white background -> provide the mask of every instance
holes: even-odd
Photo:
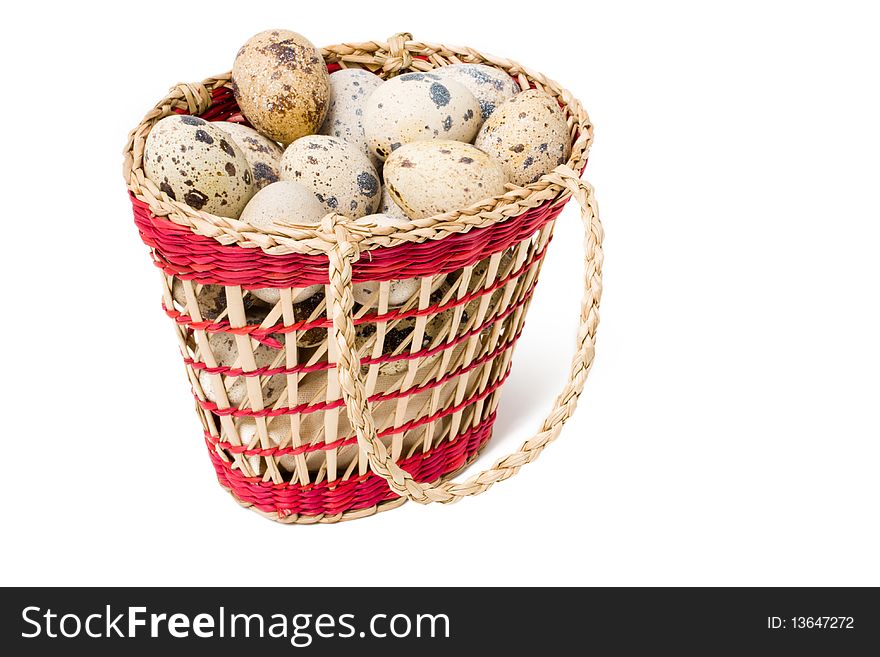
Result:
[[[445,2],[439,3],[281,3],[115,3],[100,9],[25,2],[4,18],[0,43],[3,65],[2,209],[3,363],[2,531],[0,577],[3,584],[482,585],[498,584],[681,585],[879,585],[880,355],[878,185],[880,142],[877,19],[856,3],[736,3],[725,9],[707,3]],[[406,506],[359,522],[317,527],[280,526],[239,508],[215,482],[170,324],[159,308],[159,280],[133,224],[120,170],[125,134],[172,84],[229,70],[236,50],[252,33],[271,27],[293,28],[320,45],[377,39],[405,30],[426,41],[465,45],[512,58],[561,82],[586,104],[597,129],[586,177],[596,186],[607,234],[605,288],[596,362],[576,416],[539,460],[483,496],[451,506]],[[563,380],[573,343],[580,287],[580,228],[573,203],[563,213],[502,401],[495,440],[480,466],[514,448],[535,429]]]

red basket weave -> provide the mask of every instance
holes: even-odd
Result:
[[[145,179],[141,167],[144,140],[155,121],[175,111],[196,114],[210,121],[241,118],[225,76],[174,88],[132,133],[126,152],[126,169],[136,225],[156,264],[165,275],[164,310],[174,322],[218,481],[241,503],[279,522],[331,522],[370,515],[406,501],[450,501],[481,492],[539,454],[571,413],[591,362],[601,284],[601,231],[590,189],[571,169],[583,169],[592,129],[580,104],[552,82],[509,61],[416,42],[401,34],[388,42],[337,46],[323,50],[329,67],[361,65],[386,76],[408,69],[423,70],[455,61],[483,61],[508,70],[525,86],[541,87],[559,98],[572,128],[572,156],[567,164],[535,183],[463,211],[413,223],[413,230],[367,236],[354,233],[344,218],[333,215],[312,232],[262,233],[239,222],[197,212],[170,200]],[[578,348],[571,378],[539,434],[519,451],[462,485],[445,480],[473,460],[491,435],[500,388],[509,373],[512,350],[519,336],[557,215],[572,195],[579,199],[587,232],[587,283]],[[440,289],[397,308],[355,309],[351,297],[351,283],[419,278],[422,291]],[[309,317],[298,317],[290,300],[297,288],[325,285],[325,308]],[[272,311],[254,318],[244,316],[250,289],[292,290]],[[194,296],[205,286],[224,286],[229,313],[213,319],[203,317]],[[249,394],[239,403],[209,399],[202,388],[205,380],[244,381]],[[241,364],[219,364],[205,347],[215,335],[226,336],[238,346]],[[426,337],[389,353],[379,338],[404,323]],[[305,332],[327,332],[323,344],[307,350],[297,346]],[[376,341],[366,351],[354,338],[365,326],[377,332]],[[281,399],[266,399],[266,382],[287,381]],[[305,382],[321,392],[318,398],[298,399]],[[258,428],[249,442],[239,438],[244,421]],[[260,349],[274,357],[269,364],[257,364],[252,355]],[[188,291],[188,304],[175,302],[176,285]],[[283,440],[267,440],[278,426],[290,432]],[[443,325],[442,332],[429,337],[427,327]],[[387,368],[398,372],[394,378],[381,373]],[[374,426],[384,416],[386,426]]]

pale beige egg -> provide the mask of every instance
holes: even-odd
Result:
[[[413,142],[397,149],[388,159],[384,167],[385,184],[392,199],[410,218],[417,219],[466,208],[482,200],[505,193],[506,177],[501,167],[484,153],[473,146],[454,141],[441,140]]]
[[[248,396],[246,377],[240,376],[214,375],[201,368],[198,372],[198,379],[206,398],[211,402],[219,403],[219,390],[216,386],[218,379],[222,379],[222,384],[226,391],[228,401],[231,406],[239,406]],[[208,345],[218,366],[243,369],[234,334],[225,333],[208,333]],[[286,376],[279,375],[260,376],[261,394],[264,407],[268,407],[278,399],[286,386]],[[253,349],[254,362],[258,368],[273,366],[280,352],[264,344],[258,344]],[[282,356],[276,367],[284,367],[284,361]],[[199,361],[205,362],[204,354],[199,354]]]
[[[486,120],[498,106],[521,91],[519,84],[506,72],[498,68],[483,64],[472,64],[464,63],[450,65],[436,68],[430,71],[445,79],[452,79],[462,84],[475,96],[479,103],[481,110],[481,119]]]
[[[571,148],[570,135],[565,116],[556,99],[543,91],[532,89],[523,92],[502,103],[483,125],[474,144],[502,166],[509,181],[518,185],[529,185],[568,160]]]
[[[324,208],[326,213],[335,212],[351,218],[355,218],[374,213],[379,204],[381,189],[377,172],[366,156],[358,147],[336,138],[324,135],[313,135],[299,138],[286,149],[281,161],[281,177],[283,181],[294,181],[310,189]]]
[[[364,130],[369,147],[380,159],[385,160],[398,148],[410,142],[429,140],[454,140],[464,142],[471,142],[479,129],[481,118],[479,102],[469,90],[456,80],[442,78],[434,73],[413,72],[400,75],[385,82],[374,91],[369,98],[364,113]]]
[[[228,135],[219,128],[196,116],[176,115],[163,118],[152,127],[144,145],[144,170],[146,177],[171,199],[185,203],[194,209],[226,217],[237,219],[256,190],[250,168],[243,152]]]
[[[329,97],[329,77],[325,63],[318,48],[300,34],[286,30],[267,30],[252,37],[239,50],[232,69],[232,86],[236,100],[243,114],[258,131],[276,141],[288,144],[300,137],[317,131],[325,118]]]
[[[276,288],[258,288],[250,291],[255,297],[273,306],[279,302],[281,298],[280,290]],[[324,289],[322,285],[312,285],[301,288],[294,288],[294,292],[292,295],[292,302],[295,304],[304,301]]]
[[[241,213],[240,220],[260,228],[271,228],[276,221],[292,224],[311,225],[318,225],[327,212],[309,188],[299,183],[287,180],[282,180],[265,187],[257,192]]]
[[[277,143],[269,139],[250,127],[237,123],[220,121],[211,123],[229,135],[242,151],[250,166],[256,188],[260,189],[279,180],[279,165],[283,150]]]
[[[330,99],[327,115],[320,130],[320,134],[332,136],[341,139],[362,149],[377,170],[381,165],[381,160],[369,147],[364,132],[363,119],[366,102],[372,92],[383,83],[382,78],[364,69],[352,68],[337,71],[330,75]]]
[[[257,193],[241,214],[241,220],[260,228],[270,228],[276,220],[292,224],[311,225],[318,224],[327,213],[326,209],[317,199],[310,189],[296,182],[284,180],[268,185]],[[280,290],[273,288],[251,289],[251,294],[262,301],[275,305],[280,299]],[[300,302],[319,291],[322,286],[314,285],[299,290],[295,295],[294,302]]]

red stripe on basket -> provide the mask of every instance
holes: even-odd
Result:
[[[368,508],[397,497],[382,478],[371,472],[346,479],[303,485],[293,482],[277,484],[254,477],[247,477],[220,456],[208,441],[209,453],[220,484],[230,490],[240,500],[268,513],[277,513],[281,518],[296,514],[308,516],[336,515],[345,511]],[[468,428],[450,441],[445,441],[426,453],[419,453],[398,462],[418,482],[430,482],[465,465],[490,438],[495,416],[494,412],[475,426]]]
[[[515,303],[510,305],[503,311],[487,318],[480,324],[457,336],[453,340],[442,343],[432,348],[428,348],[412,352],[404,352],[394,355],[384,355],[380,357],[366,357],[361,359],[361,365],[379,364],[403,360],[413,360],[430,356],[455,347],[494,324],[505,319],[519,308],[528,303],[537,283],[537,278],[522,298]],[[327,370],[336,367],[334,363],[326,362],[316,363],[312,365],[299,365],[291,367],[259,368],[246,372],[242,369],[225,366],[208,367],[204,362],[195,360],[189,357],[184,357],[184,363],[191,366],[195,369],[234,377],[283,374],[289,374]]]
[[[327,256],[294,254],[270,255],[257,248],[243,248],[236,245],[223,245],[212,238],[197,235],[188,228],[174,224],[169,219],[153,216],[147,204],[131,196],[135,220],[144,243],[153,249],[154,262],[167,274],[207,284],[240,285],[247,289],[270,287],[300,287],[328,283]],[[557,204],[545,204],[488,227],[450,235],[441,239],[377,249],[366,252],[353,267],[353,281],[376,281],[429,276],[450,272],[473,264],[526,239],[558,215],[567,198]]]
[[[373,313],[354,319],[355,324],[384,322],[400,319],[411,318],[438,313],[460,305],[464,305],[476,299],[491,293],[518,278],[536,263],[541,261],[549,245],[551,237],[540,251],[536,252],[521,265],[518,269],[499,279],[488,287],[475,289],[460,298],[453,298],[445,303],[407,310],[393,309],[383,314]],[[332,326],[332,321],[324,317],[310,321],[305,320],[286,325],[281,323],[266,327],[256,324],[232,328],[228,321],[216,322],[206,321],[194,322],[190,316],[174,309],[166,307],[163,300],[161,305],[164,312],[177,323],[192,329],[216,333],[229,333],[241,335],[250,335],[255,339],[267,343],[272,334],[309,330],[313,328],[328,328]]]
[[[282,456],[286,454],[303,454],[320,451],[327,451],[351,445],[357,444],[357,436],[343,437],[329,443],[322,442],[294,447],[255,448],[249,449],[241,444],[237,446],[205,432],[207,439],[214,445],[231,453],[238,453]],[[481,392],[456,404],[431,414],[420,417],[398,426],[388,428],[376,433],[379,438],[406,432],[454,414],[471,404],[481,401],[499,389],[509,376],[511,369],[509,365],[507,371],[494,383]]]
[[[461,366],[439,378],[403,391],[398,391],[387,393],[378,393],[371,396],[368,401],[377,403],[414,395],[439,386],[488,362],[513,347],[522,333],[522,329],[509,341],[503,343],[487,354],[475,360],[468,367]],[[219,416],[228,415],[236,417],[275,417],[297,413],[303,414],[340,407],[344,405],[341,399],[328,402],[324,401],[313,404],[303,404],[292,407],[283,407],[275,409],[264,409],[260,411],[252,411],[248,409],[220,408],[213,402],[199,399],[193,390],[193,394],[200,407]]]

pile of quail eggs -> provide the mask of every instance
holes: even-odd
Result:
[[[266,227],[275,220],[304,224],[315,223],[330,212],[385,225],[461,209],[505,191],[505,184],[528,185],[568,159],[570,148],[567,122],[555,98],[538,89],[524,90],[503,70],[483,64],[453,64],[428,71],[403,73],[386,81],[363,68],[341,69],[330,75],[318,48],[302,36],[288,30],[270,30],[255,35],[239,50],[233,66],[231,85],[245,122],[206,121],[196,116],[176,115],[164,118],[151,129],[144,150],[145,175],[168,197],[202,211]]]
[[[329,75],[319,49],[298,33],[277,29],[258,33],[240,48],[233,64],[231,86],[241,112],[239,122],[209,121],[190,115],[171,115],[154,124],[144,147],[144,170],[148,179],[167,197],[197,210],[267,228],[274,223],[316,224],[331,211],[364,223],[365,228],[392,226],[464,208],[507,191],[508,185],[528,185],[567,160],[570,154],[569,128],[556,98],[538,89],[523,90],[507,72],[484,64],[454,64],[423,72],[407,72],[385,80],[362,68],[344,68]],[[325,311],[322,285],[300,289],[293,300],[300,319],[313,319]],[[222,316],[226,305],[222,286],[197,286],[203,320]],[[418,280],[392,281],[387,305],[392,308],[408,303],[419,288]],[[263,317],[281,297],[277,289],[253,290],[246,297],[248,312],[256,312],[263,303]],[[355,286],[355,302],[366,308],[378,306],[378,284],[366,283]],[[322,329],[299,333],[299,346],[308,347],[324,338]],[[226,393],[232,404],[244,399],[244,383]],[[178,281],[172,291],[175,302],[184,309],[187,301]],[[235,362],[233,343],[213,345]],[[271,360],[271,349],[256,354],[258,365]],[[431,294],[442,294],[443,278],[438,276]],[[203,387],[211,398],[211,383],[206,375]],[[402,320],[397,332],[412,330]],[[391,361],[386,368],[399,367],[403,361]]]

